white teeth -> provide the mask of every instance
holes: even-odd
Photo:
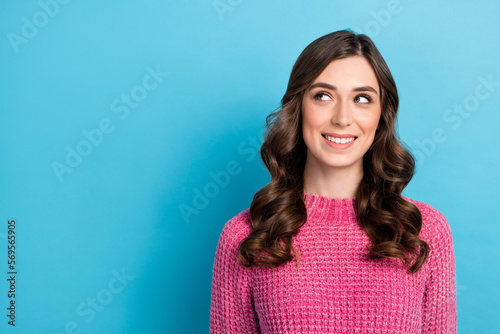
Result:
[[[349,143],[355,140],[355,137],[347,138],[339,138],[328,136],[325,135],[325,136],[329,141],[340,144],[344,144]]]

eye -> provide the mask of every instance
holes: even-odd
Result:
[[[366,95],[359,95],[355,97],[354,100],[356,103],[367,104],[371,102],[372,100],[370,96]]]
[[[314,100],[326,101],[331,99],[330,96],[325,93],[321,92],[318,93],[314,95]]]

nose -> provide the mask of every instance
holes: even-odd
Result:
[[[352,118],[351,111],[347,103],[343,101],[339,101],[333,108],[331,121],[333,125],[341,126],[343,127],[348,126],[352,124]]]

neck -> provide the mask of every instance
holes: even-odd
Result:
[[[323,168],[306,163],[303,176],[304,184],[304,192],[316,194],[327,197],[336,198],[344,198],[355,197],[358,188],[363,176],[363,170],[362,165],[337,168],[331,167],[325,167]]]

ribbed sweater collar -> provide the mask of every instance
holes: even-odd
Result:
[[[310,193],[304,193],[304,202],[307,210],[308,220],[325,220],[333,222],[347,222],[345,221],[357,222],[356,197],[340,198],[332,198]]]

